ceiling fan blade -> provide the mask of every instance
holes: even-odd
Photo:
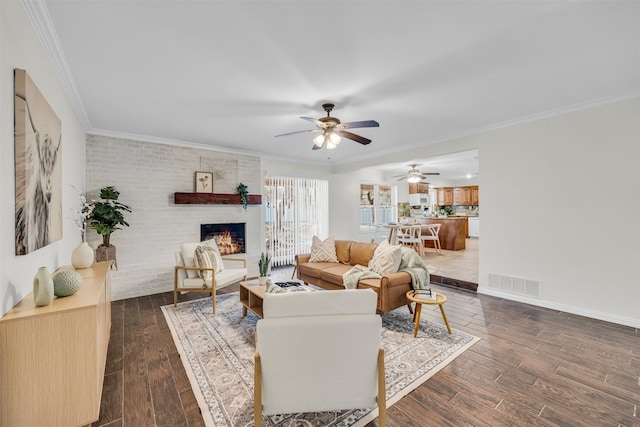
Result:
[[[399,181],[403,180],[407,178],[407,176],[404,176],[398,179],[398,181]]]
[[[371,127],[379,127],[379,123],[377,121],[373,120],[368,120],[366,121],[358,121],[352,122],[342,123],[336,126],[337,128],[342,129],[360,128]]]
[[[421,173],[421,174],[426,176],[427,175],[440,175],[440,173],[439,173],[435,172],[437,173]]]
[[[341,136],[352,140],[362,144],[365,145],[371,143],[371,140],[356,134],[347,131],[341,130],[339,130],[335,132],[335,133]]]
[[[280,137],[287,136],[295,134],[313,132],[319,132],[322,130],[318,129],[313,129],[309,130],[297,131],[281,134],[273,136],[276,137]]]
[[[325,127],[323,123],[315,118],[307,117],[299,117],[302,119],[310,122],[321,128],[323,128]]]

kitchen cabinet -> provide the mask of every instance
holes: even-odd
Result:
[[[471,189],[471,202],[470,204],[475,206],[479,205],[479,187],[477,186],[472,186]]]
[[[471,205],[471,191],[470,187],[457,187],[453,189],[453,205]]]
[[[409,194],[428,194],[429,192],[429,184],[427,183],[409,183]]]
[[[447,187],[443,188],[438,188],[437,191],[437,204],[440,206],[448,205],[452,205],[453,203],[453,188]]]

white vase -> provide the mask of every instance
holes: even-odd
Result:
[[[87,268],[91,267],[94,261],[94,253],[93,249],[89,246],[87,242],[81,242],[73,251],[71,257],[71,262],[74,268],[79,269]]]
[[[268,276],[259,276],[259,285],[262,286],[266,285],[268,278]]]
[[[44,306],[48,305],[53,301],[54,291],[53,281],[47,267],[39,267],[37,272],[33,280],[33,293],[36,306]]]

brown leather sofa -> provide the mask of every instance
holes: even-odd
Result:
[[[338,263],[328,262],[309,262],[311,254],[302,254],[296,255],[297,278],[307,284],[312,284],[330,290],[344,289],[343,280],[343,274],[349,271],[356,264],[367,266],[378,244],[351,241],[335,240]],[[358,282],[358,289],[372,289],[378,294],[377,312],[388,312],[404,305],[408,305],[410,312],[412,310],[406,297],[406,292],[412,289],[411,276],[407,272],[387,273],[380,279],[363,279]]]

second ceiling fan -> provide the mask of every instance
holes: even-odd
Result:
[[[416,168],[417,164],[413,164],[408,166],[412,167],[411,168],[406,175],[396,175],[391,178],[399,178],[398,181],[406,179],[410,183],[417,183],[421,181],[427,177],[425,176],[441,175],[437,172],[433,172],[425,173],[421,172]]]
[[[337,118],[329,115],[334,108],[334,104],[328,103],[323,104],[323,109],[327,112],[327,116],[316,119],[309,117],[301,117],[302,119],[316,124],[316,129],[305,130],[276,135],[275,137],[289,136],[294,134],[311,132],[312,133],[323,132],[313,139],[313,144],[312,149],[317,150],[322,148],[326,145],[328,149],[335,149],[340,142],[342,137],[352,140],[364,145],[371,143],[370,139],[361,136],[345,130],[346,129],[373,127],[379,127],[379,123],[374,120],[359,121],[343,123]]]

